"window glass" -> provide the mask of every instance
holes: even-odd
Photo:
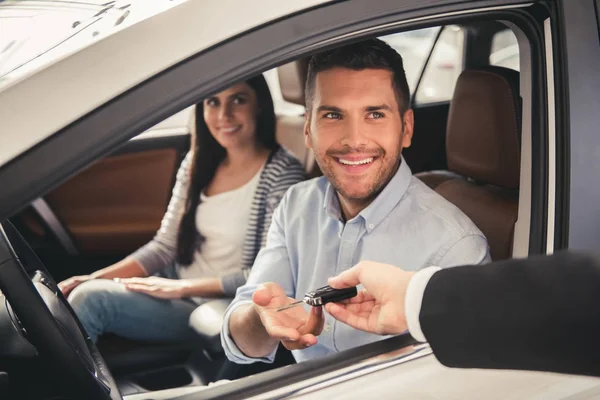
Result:
[[[458,26],[445,26],[434,48],[429,62],[426,67],[423,78],[415,95],[415,104],[423,104],[450,101],[452,97],[455,85],[458,78],[463,69],[464,39],[464,29]]]
[[[406,75],[411,94],[414,93],[415,88],[424,65],[430,52],[436,37],[441,27],[435,27],[398,33],[381,37],[380,39],[386,42],[398,52],[402,57]]]
[[[520,67],[519,51],[517,39],[512,30],[508,29],[503,31],[502,31],[495,34],[492,40],[491,50],[489,59],[490,65],[505,67],[519,71]]]

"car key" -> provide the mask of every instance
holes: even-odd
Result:
[[[277,309],[276,312],[283,311],[294,307],[302,303],[305,303],[312,306],[321,306],[331,302],[339,302],[356,296],[358,292],[356,287],[353,287],[341,289],[335,289],[328,285],[314,291],[308,292],[305,295],[303,299]]]

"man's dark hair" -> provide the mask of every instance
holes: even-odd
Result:
[[[396,93],[396,97],[401,114],[409,108],[410,100],[410,93],[403,65],[402,56],[381,39],[369,39],[330,50],[312,56],[309,61],[305,92],[306,106],[311,109],[314,92],[315,82],[317,73],[334,68],[345,68],[357,71],[367,69],[384,69],[393,73],[393,87]]]

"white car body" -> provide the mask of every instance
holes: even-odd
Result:
[[[231,0],[208,2],[201,0],[188,0],[153,17],[136,23],[57,61],[25,79],[21,79],[0,90],[0,121],[3,121],[2,131],[12,133],[0,135],[0,166],[4,164],[75,120],[143,81],[179,62],[209,47],[243,32],[283,16],[326,2],[322,0],[300,0],[290,1],[264,0],[258,8],[251,2]]]

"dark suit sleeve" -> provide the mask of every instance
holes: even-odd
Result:
[[[551,256],[505,261],[483,266],[466,266],[442,270],[434,274],[425,290],[420,315],[421,327],[437,358],[442,364],[453,367],[536,370],[589,375],[600,375],[600,258],[590,255],[562,252]]]

